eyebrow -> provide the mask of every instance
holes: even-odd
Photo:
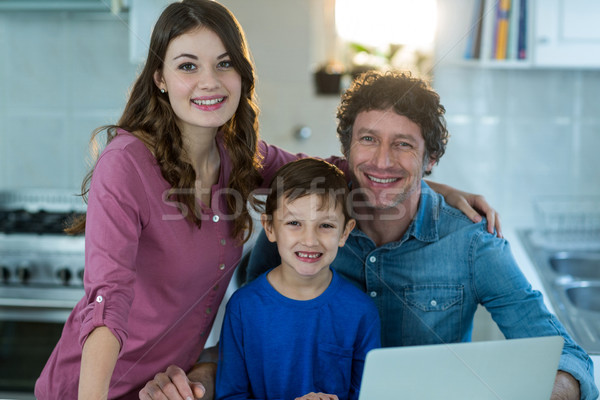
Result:
[[[380,132],[376,129],[371,128],[367,127],[362,127],[358,129],[357,134],[365,134],[363,133],[372,134],[378,137],[379,133]],[[415,140],[412,136],[404,133],[396,133],[392,135],[394,140],[400,139],[408,141],[414,142]]]
[[[195,55],[187,53],[183,53],[173,58],[173,60],[176,60],[180,58],[190,58],[194,60],[198,60],[198,57]],[[229,56],[230,55],[226,52],[217,57],[217,60],[220,60]]]

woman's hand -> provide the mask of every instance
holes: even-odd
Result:
[[[204,372],[199,371],[209,363],[198,364],[194,367],[189,376],[179,367],[172,365],[168,367],[166,371],[156,374],[153,380],[148,382],[145,386],[139,393],[140,400],[150,400],[187,399],[208,399],[212,400],[214,393],[208,393],[201,381],[201,377]],[[212,375],[216,369],[216,365],[212,365],[209,375],[214,379]],[[212,388],[212,381],[208,386]],[[193,376],[195,372],[196,376]]]
[[[461,191],[450,186],[438,183],[427,181],[427,184],[435,191],[443,195],[447,203],[463,212],[471,220],[476,223],[480,222],[482,218],[480,214],[485,215],[487,220],[487,228],[489,233],[494,234],[494,229],[498,237],[503,238],[500,218],[499,214],[491,207],[483,196]]]

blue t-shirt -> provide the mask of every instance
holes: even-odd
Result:
[[[317,298],[305,301],[293,300],[282,295],[271,286],[264,274],[252,282],[236,291],[228,302],[219,344],[220,355],[216,383],[216,399],[250,399],[289,400],[313,392],[336,394],[340,400],[357,399],[366,355],[369,350],[380,346],[380,322],[377,309],[369,298],[353,285],[333,271],[332,281],[327,289]]]

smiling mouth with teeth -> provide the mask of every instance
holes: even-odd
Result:
[[[375,177],[371,175],[367,175],[367,176],[369,179],[370,180],[377,183],[381,183],[383,184],[395,182],[399,180],[399,178],[386,178],[384,179]]]
[[[296,252],[295,254],[299,257],[303,258],[307,258],[314,259],[318,258],[322,256],[322,253],[310,253],[312,254],[301,252]]]
[[[207,100],[192,100],[192,102],[198,105],[214,105],[223,102],[225,99],[225,97],[221,97],[223,98],[218,98]]]

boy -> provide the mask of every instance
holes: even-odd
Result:
[[[287,164],[277,172],[271,184],[261,221],[270,241],[276,242],[282,260],[281,264],[237,291],[228,303],[219,344],[220,355],[217,376],[216,397],[222,399],[357,399],[365,357],[368,351],[380,345],[380,323],[377,310],[372,301],[357,288],[336,274],[329,266],[355,225],[347,206],[348,188],[342,172],[336,167],[324,161],[307,158]]]

